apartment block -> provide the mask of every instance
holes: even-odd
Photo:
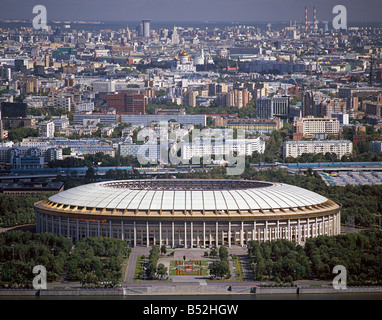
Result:
[[[135,90],[123,91],[110,94],[107,95],[107,108],[114,108],[118,114],[145,114],[145,106],[146,102],[145,99],[145,95],[141,91]]]
[[[351,155],[353,148],[353,143],[348,140],[319,140],[317,141],[290,141],[284,142],[283,147],[283,159],[290,158],[288,157],[294,158],[298,157],[305,153],[309,154],[328,153],[335,153],[339,159],[345,155]]]
[[[323,139],[333,135],[338,136],[340,132],[340,123],[338,119],[334,118],[321,118],[307,117],[305,118],[295,118],[293,125],[293,140],[297,141],[303,138],[312,138]]]

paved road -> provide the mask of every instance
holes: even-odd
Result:
[[[132,248],[132,250],[129,258],[124,280],[124,283],[132,283],[134,282],[134,278],[135,270],[139,255],[148,255],[150,250],[150,248],[145,248],[135,247],[137,248]]]

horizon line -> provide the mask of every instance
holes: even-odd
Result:
[[[139,22],[143,20],[149,20],[154,23],[182,23],[180,24],[189,23],[201,23],[206,24],[225,23],[229,24],[248,23],[288,23],[288,24],[292,21],[294,21],[302,23],[306,22],[302,19],[276,20],[183,20],[179,21],[175,20],[159,20],[149,19],[127,20],[100,20],[78,19],[48,19],[47,22],[57,23],[74,22],[99,23],[126,23]],[[21,22],[23,21],[32,23],[33,19],[19,18],[0,18],[0,22],[6,23]],[[348,20],[348,23],[382,23],[382,20]],[[326,19],[323,19],[317,22],[321,23],[330,21]]]

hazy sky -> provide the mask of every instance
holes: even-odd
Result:
[[[0,0],[0,19],[33,19],[32,9],[36,4],[46,5],[49,20],[75,20],[134,21],[146,18],[156,21],[275,21],[304,20],[305,5],[308,6],[308,19],[313,21],[313,6],[317,6],[317,14],[318,20],[332,20],[335,15],[331,11],[336,4],[344,5],[347,9],[349,21],[382,21],[382,0],[247,0]]]

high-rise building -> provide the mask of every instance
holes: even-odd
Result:
[[[3,81],[12,81],[12,72],[10,67],[5,66],[5,67],[0,68],[0,77],[1,77]]]
[[[144,19],[146,20],[142,20],[143,32],[143,37],[147,37],[146,38],[150,37],[150,20]]]
[[[317,92],[311,91],[306,91],[302,97],[302,116],[305,117],[314,115],[319,117],[322,113],[322,102],[325,100],[326,96],[322,93],[318,91]]]
[[[171,40],[172,44],[179,44],[180,41],[178,31],[177,33],[177,28],[175,25],[171,36]]]
[[[196,98],[198,95],[198,91],[189,91],[183,95],[183,105],[192,107],[196,107]]]
[[[272,102],[271,98],[266,97],[263,97],[256,99],[256,117],[259,119],[269,119],[273,118],[272,109]]]
[[[127,40],[131,40],[131,32],[128,26],[126,28],[126,36]]]
[[[256,99],[256,117],[259,119],[270,119],[276,117],[286,119],[289,117],[289,96],[276,95],[270,98],[265,96],[260,98]]]

